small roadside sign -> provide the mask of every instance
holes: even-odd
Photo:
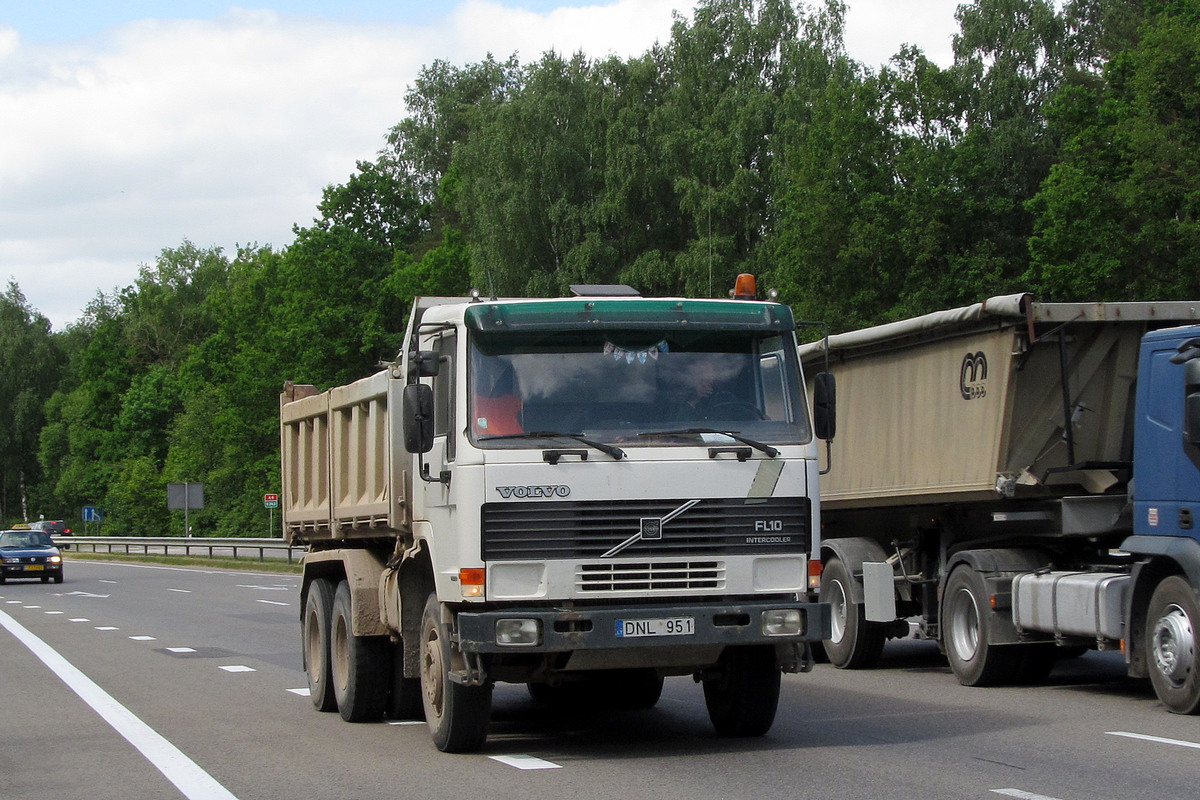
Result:
[[[103,519],[103,513],[97,506],[84,506],[82,510],[82,522],[101,522]]]
[[[272,493],[266,493],[263,498],[265,508],[271,509],[279,507],[279,498],[278,494]]]

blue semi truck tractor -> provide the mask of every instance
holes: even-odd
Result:
[[[825,653],[841,669],[874,667],[887,640],[915,633],[938,641],[960,683],[979,686],[1029,682],[1044,679],[1057,660],[1093,649],[1123,651],[1130,676],[1149,678],[1162,705],[1178,714],[1200,713],[1200,658],[1196,646],[1200,605],[1200,301],[1145,303],[1038,303],[1027,295],[1015,295],[833,337],[800,349],[805,368],[830,369],[838,384],[839,423],[821,487],[823,517],[821,599],[831,604],[833,619]]]

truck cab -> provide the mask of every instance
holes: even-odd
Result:
[[[372,383],[389,414],[371,440],[392,443],[372,458],[383,477],[374,483],[387,498],[373,524],[347,514],[338,538],[313,537],[311,578],[363,587],[354,635],[388,641],[395,671],[390,696],[419,691],[422,711],[441,750],[473,750],[483,743],[494,682],[528,683],[535,698],[568,697],[599,690],[619,704],[653,706],[666,675],[692,675],[702,684],[713,725],[726,736],[760,735],[773,723],[781,672],[811,668],[810,644],[828,636],[828,608],[810,599],[810,554],[819,544],[818,453],[796,353],[795,325],[788,307],[773,302],[644,298],[606,287],[590,287],[580,297],[549,299],[417,300],[402,357]],[[371,414],[350,408],[329,413],[367,418]],[[363,426],[358,451],[372,452]],[[310,660],[320,663],[323,644],[316,642]],[[345,446],[330,446],[333,464]]]

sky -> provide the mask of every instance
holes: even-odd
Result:
[[[461,67],[492,55],[531,62],[547,51],[632,58],[669,39],[674,12],[690,18],[696,0],[245,0],[241,5],[209,0],[0,0],[0,292],[14,281],[30,306],[61,330],[78,320],[97,293],[111,294],[137,281],[139,268],[187,240],[201,248],[220,247],[231,257],[244,244],[284,248],[293,241],[293,225],[311,225],[324,187],[346,182],[358,161],[373,161],[391,127],[405,117],[404,96],[423,67],[439,59]],[[916,44],[936,63],[949,65],[958,0],[848,0],[846,43],[851,57],[870,65],[883,64],[906,43]]]

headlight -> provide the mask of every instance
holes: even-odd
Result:
[[[20,557],[3,557],[2,560],[3,563],[20,563]]]
[[[496,643],[500,645],[519,646],[536,646],[540,641],[540,621],[536,619],[518,619],[499,619],[496,624]]]
[[[62,562],[61,556],[55,555],[48,558],[49,563],[58,564]]]
[[[764,636],[772,637],[781,636],[793,636],[803,632],[803,615],[799,609],[773,609],[762,612],[762,631]]]

